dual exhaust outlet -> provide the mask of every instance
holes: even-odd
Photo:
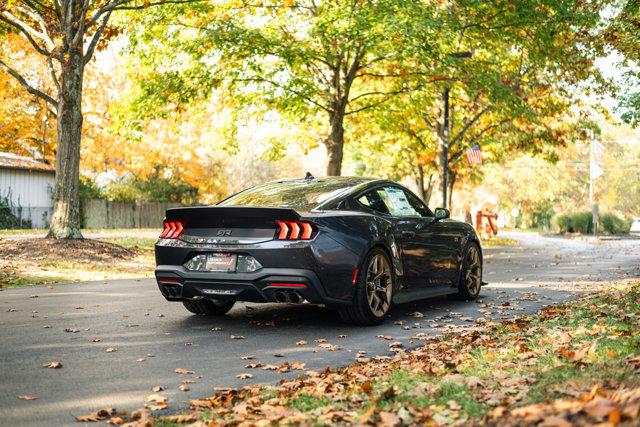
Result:
[[[304,302],[304,297],[296,291],[277,290],[274,294],[274,297],[277,302],[284,303],[300,304]]]

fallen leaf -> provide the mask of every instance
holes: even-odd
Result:
[[[300,340],[296,342],[296,345],[301,346],[306,345],[309,343],[305,340]]]
[[[304,370],[306,364],[304,363],[299,362],[295,362],[291,364],[291,369],[296,370]]]
[[[108,353],[116,352],[117,350],[116,348],[110,347],[105,350]]]
[[[250,363],[245,365],[244,367],[247,369],[252,369],[259,368],[265,365],[261,364],[263,363],[257,362],[253,362],[255,363]]]
[[[372,388],[373,389],[370,381],[365,381],[360,387],[360,391],[364,393],[369,394],[372,392]]]
[[[610,413],[617,409],[616,404],[609,399],[600,396],[596,396],[593,400],[590,401],[585,404],[583,410],[589,415],[593,417],[598,419],[602,419],[609,416]]]
[[[111,418],[105,422],[108,424],[111,425],[122,425],[126,423],[127,422],[124,418],[117,416]]]
[[[34,400],[38,399],[38,397],[27,395],[20,395],[19,394],[18,399],[22,400],[31,401],[29,400]]]
[[[253,355],[241,355],[240,358],[242,360],[250,360],[255,358],[255,356]]]
[[[46,364],[43,366],[46,367],[50,369],[58,369],[62,368],[62,364],[59,362],[57,361],[53,361]]]
[[[243,373],[235,376],[237,377],[235,378],[244,379],[248,379],[253,378],[253,375],[248,373]]]
[[[182,368],[178,368],[173,371],[177,374],[188,375],[193,374],[196,372]]]
[[[163,422],[174,424],[186,424],[196,422],[198,418],[197,418],[195,414],[177,414],[179,415],[164,416],[160,418]]]
[[[81,422],[95,422],[104,420],[111,417],[115,412],[115,408],[102,408],[92,413],[87,415],[75,416],[76,421]]]

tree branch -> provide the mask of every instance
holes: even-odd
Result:
[[[29,27],[22,27],[27,24],[21,25],[21,22],[12,20],[6,16],[13,16],[3,11],[0,15],[0,21],[4,22],[9,25],[17,29],[30,43],[39,54],[46,56],[51,56],[50,52],[40,46],[31,35],[31,32],[38,34],[38,32]]]
[[[492,109],[492,105],[488,105],[477,113],[471,120],[467,121],[463,127],[450,142],[450,146],[456,144],[468,130],[483,114]]]
[[[28,83],[24,77],[14,70],[1,60],[0,61],[0,67],[6,71],[10,75],[16,79],[28,92],[40,98],[49,103],[57,109],[58,102],[50,96],[43,92],[35,88]]]
[[[92,37],[91,41],[87,49],[83,59],[83,64],[87,64],[91,59],[95,51],[97,44],[101,37],[109,19],[112,12],[110,11],[105,14],[103,18],[102,22],[99,27],[95,32]]]

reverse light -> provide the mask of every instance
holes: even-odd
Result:
[[[170,221],[164,220],[164,229],[159,238],[172,239],[178,239],[184,230],[184,225],[182,221]]]
[[[314,232],[314,227],[311,222],[301,221],[276,221],[278,234],[277,235],[278,240],[310,240]]]

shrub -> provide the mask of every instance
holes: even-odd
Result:
[[[629,233],[632,221],[623,219],[616,216],[612,214],[602,214],[599,219],[599,223],[602,231],[607,233],[614,234],[625,234]]]
[[[561,233],[576,233],[589,234],[593,233],[592,212],[583,211],[566,214],[560,214],[553,217],[552,221],[552,225],[555,230]],[[624,234],[629,232],[631,225],[631,221],[620,218],[612,214],[601,214],[599,218],[599,225],[600,231],[611,234]]]
[[[20,214],[22,208],[19,206],[14,206],[11,202],[9,196],[0,196],[0,229],[12,229],[31,228],[31,221],[23,220],[18,216],[14,215],[14,208],[18,210],[19,214]]]

